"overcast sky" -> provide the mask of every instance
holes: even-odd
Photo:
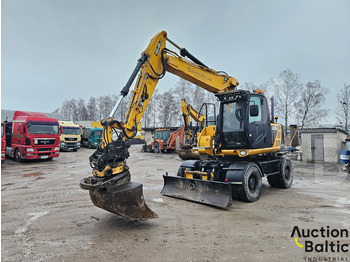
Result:
[[[174,1],[69,0],[2,0],[1,11],[1,38],[2,42],[1,59],[1,108],[6,109],[51,112],[60,107],[65,100],[75,98],[83,98],[86,102],[91,96],[96,97],[109,94],[118,94],[128,79],[141,53],[155,34],[163,30],[167,31],[169,38],[182,47],[187,49],[208,66],[218,71],[222,70],[238,79],[241,83],[252,82],[258,85],[278,76],[281,71],[289,69],[298,74],[302,83],[319,79],[322,85],[330,90],[325,107],[332,111],[326,122],[336,123],[335,114],[338,93],[345,83],[350,84],[350,1],[344,0],[261,0],[223,1],[201,0]],[[179,78],[168,73],[159,83],[157,88],[162,91],[175,86]]]

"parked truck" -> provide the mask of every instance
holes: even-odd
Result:
[[[81,130],[80,126],[70,121],[59,121],[61,135],[60,136],[60,147],[61,151],[76,151],[80,148],[81,136]]]
[[[84,127],[82,128],[81,137],[81,141],[83,146],[90,148],[97,148],[98,144],[101,142],[102,138],[101,133],[102,135],[102,127]]]
[[[54,118],[49,118],[45,113],[19,111],[15,111],[12,122],[5,122],[6,132],[6,155],[13,158],[19,162],[26,159],[30,160],[35,159],[52,159],[59,156],[60,145],[59,122]]]
[[[1,163],[2,165],[5,161],[5,157],[6,141],[5,130],[5,126],[4,122],[1,122]]]

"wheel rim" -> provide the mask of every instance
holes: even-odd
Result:
[[[257,189],[258,182],[256,177],[255,176],[251,176],[248,181],[248,188],[251,193],[254,193]]]
[[[21,157],[20,152],[18,149],[15,154],[15,157],[17,161],[20,160]]]
[[[285,172],[285,179],[288,180],[290,179],[290,170],[288,166],[287,169],[286,167],[284,174]]]

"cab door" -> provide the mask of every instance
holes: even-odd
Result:
[[[265,97],[261,95],[257,94],[252,94],[249,101],[248,119],[249,125],[248,131],[249,133],[249,138],[251,142],[253,148],[260,148],[271,147],[272,145],[271,127],[270,126],[269,113],[267,101]]]

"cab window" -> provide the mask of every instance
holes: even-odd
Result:
[[[253,105],[257,105],[259,110],[257,111],[259,112],[257,116],[250,116],[250,113],[249,116],[249,123],[260,121],[262,121],[261,110],[261,101],[260,97],[254,96],[253,95],[250,99],[250,106]]]

